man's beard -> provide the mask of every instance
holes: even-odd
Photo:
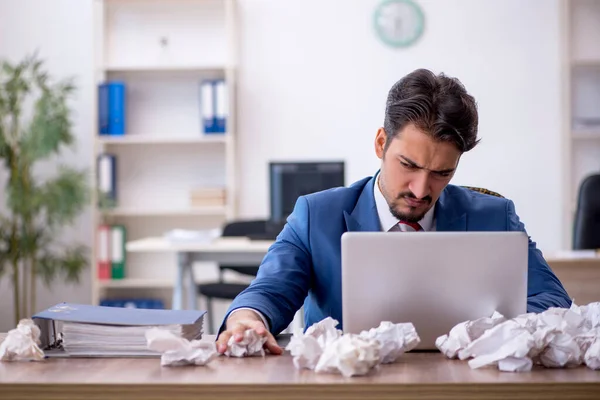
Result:
[[[414,208],[410,207],[414,211],[410,211],[407,213],[398,211],[394,207],[394,205],[390,205],[389,208],[392,215],[399,220],[411,223],[418,223],[424,216],[429,210],[429,208],[423,212],[415,213]],[[397,201],[405,198],[418,199],[412,192],[402,192],[397,197]],[[427,196],[420,200],[425,200],[428,204],[431,204],[432,198],[429,196]]]

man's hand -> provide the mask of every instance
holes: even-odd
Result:
[[[248,329],[252,329],[259,335],[267,338],[264,346],[270,353],[279,355],[283,353],[283,349],[278,345],[274,337],[266,328],[263,322],[258,314],[251,310],[238,310],[228,318],[226,324],[226,329],[219,336],[216,343],[217,345],[217,351],[222,354],[227,350],[227,344],[232,336],[234,337],[234,341],[239,342],[243,339],[244,332]]]

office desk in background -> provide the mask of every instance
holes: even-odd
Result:
[[[245,399],[250,400],[287,399],[421,399],[425,400],[444,399],[503,399],[520,400],[543,399],[596,400],[600,391],[600,371],[594,371],[584,366],[571,369],[546,369],[539,367],[528,373],[514,373],[500,372],[494,367],[471,370],[466,361],[449,360],[439,353],[405,353],[396,364],[383,365],[367,376],[348,378],[334,374],[318,374],[308,370],[296,370],[288,351],[283,356],[252,357],[240,359],[221,356],[206,366],[161,367],[159,358],[118,358],[76,359],[60,358],[47,359],[41,362],[0,362],[0,397],[26,399],[90,399],[111,398],[145,400],[162,398],[191,399]],[[214,336],[207,336],[205,340],[214,340]]]
[[[152,237],[126,243],[126,251],[131,252],[164,252],[177,254],[178,268],[173,293],[172,309],[182,309],[184,302],[183,296],[184,288],[187,288],[187,309],[196,309],[196,286],[193,268],[193,263],[203,261],[223,264],[245,266],[254,266],[259,265],[273,241],[257,241],[244,238],[221,238],[210,243],[198,243],[183,241],[173,241],[160,237]]]
[[[251,266],[260,264],[273,241],[256,241],[245,238],[221,238],[210,243],[174,242],[160,237],[137,240],[127,243],[127,251],[136,252],[161,252],[178,253],[178,269],[173,294],[173,309],[179,309],[183,308],[184,301],[183,297],[184,287],[187,288],[187,309],[196,309],[196,287],[192,265],[195,261],[206,261],[241,266],[246,265]],[[565,287],[569,295],[580,305],[600,300],[600,254],[587,251],[563,251],[555,254],[544,254],[547,262]]]

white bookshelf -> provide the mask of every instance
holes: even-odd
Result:
[[[562,201],[564,213],[563,222],[565,227],[563,245],[569,249],[572,245],[572,232],[578,189],[583,179],[589,174],[600,172],[600,0],[562,0],[563,10],[562,14],[563,84],[563,107],[565,111],[563,144],[563,181],[565,190]]]
[[[99,281],[99,287],[103,289],[113,288],[128,289],[140,288],[147,289],[157,288],[172,289],[173,287],[173,282],[164,279],[142,278],[126,278],[124,279],[103,281]]]
[[[96,84],[108,80],[125,81],[127,91],[126,132],[125,136],[102,136],[98,134],[97,97],[95,93],[94,120],[90,133],[95,136],[94,169],[96,164],[95,156],[103,152],[113,153],[117,159],[117,207],[102,213],[97,206],[97,198],[93,199],[94,221],[94,236],[92,302],[97,305],[102,298],[129,298],[138,294],[162,296],[168,307],[176,269],[176,257],[172,255],[126,253],[126,278],[121,280],[99,280],[96,261],[97,225],[101,223],[126,225],[128,241],[150,236],[160,236],[172,229],[213,229],[236,216],[236,144],[235,97],[237,52],[235,0],[94,0],[95,74]],[[223,134],[203,134],[199,86],[203,79],[224,78],[227,85],[228,105],[227,132]],[[191,190],[202,188],[224,188],[227,197],[223,205],[197,207],[190,203]]]

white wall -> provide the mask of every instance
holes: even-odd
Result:
[[[307,0],[303,1],[259,0],[239,0],[240,15],[241,65],[238,103],[240,146],[239,158],[240,208],[243,216],[266,216],[268,212],[267,164],[269,160],[298,159],[346,159],[348,184],[374,172],[379,165],[372,146],[374,134],[382,122],[387,89],[400,77],[416,68],[425,67],[459,77],[479,102],[482,144],[464,157],[454,183],[486,186],[512,198],[530,233],[543,249],[558,249],[561,241],[560,176],[560,100],[558,0],[418,0],[425,10],[426,28],[424,36],[416,46],[405,50],[390,50],[377,41],[371,26],[372,13],[378,1]],[[79,89],[74,107],[74,130],[78,138],[78,152],[68,159],[76,165],[91,167],[93,83],[91,0],[22,0],[0,2],[0,57],[8,56],[15,60],[38,48],[55,76],[76,75]],[[40,292],[38,308],[60,301],[89,301],[89,274],[80,286],[57,285],[53,292]],[[85,213],[71,234],[91,244],[91,218]],[[0,332],[12,327],[12,313],[3,306],[0,310]],[[6,304],[11,295],[7,279],[0,284],[0,304]]]
[[[374,173],[379,166],[372,145],[377,128],[382,124],[387,91],[396,80],[416,68],[423,67],[458,77],[479,102],[481,144],[463,158],[453,183],[486,186],[513,199],[517,210],[533,238],[545,249],[558,249],[561,241],[560,174],[560,139],[559,2],[543,0],[418,0],[425,12],[426,31],[418,45],[405,50],[390,49],[381,44],[372,32],[371,19],[377,0],[354,1],[308,0],[292,3],[279,0],[241,0],[240,4],[242,45],[239,100],[241,195],[241,212],[245,215],[268,214],[267,161],[276,159],[341,158],[346,159],[348,183]]]
[[[59,79],[73,76],[78,89],[73,100],[73,132],[77,139],[76,152],[65,153],[64,162],[83,168],[91,168],[92,146],[92,123],[94,90],[93,86],[92,1],[68,0],[30,0],[0,1],[0,58],[6,57],[15,62],[37,50],[41,59],[46,60],[46,66],[52,77]],[[36,309],[44,308],[62,301],[83,302],[90,302],[90,275],[88,270],[83,275],[80,285],[57,284],[49,291],[39,284],[38,299]],[[8,274],[0,282],[0,331],[4,332],[14,327],[13,323],[12,292]],[[89,246],[92,242],[91,214],[87,211],[78,220],[74,227],[68,230],[59,240],[63,241],[76,240]],[[5,176],[1,176],[1,184],[4,191]],[[3,200],[0,204],[0,212],[5,209]],[[38,173],[43,175],[46,171],[38,169]]]

